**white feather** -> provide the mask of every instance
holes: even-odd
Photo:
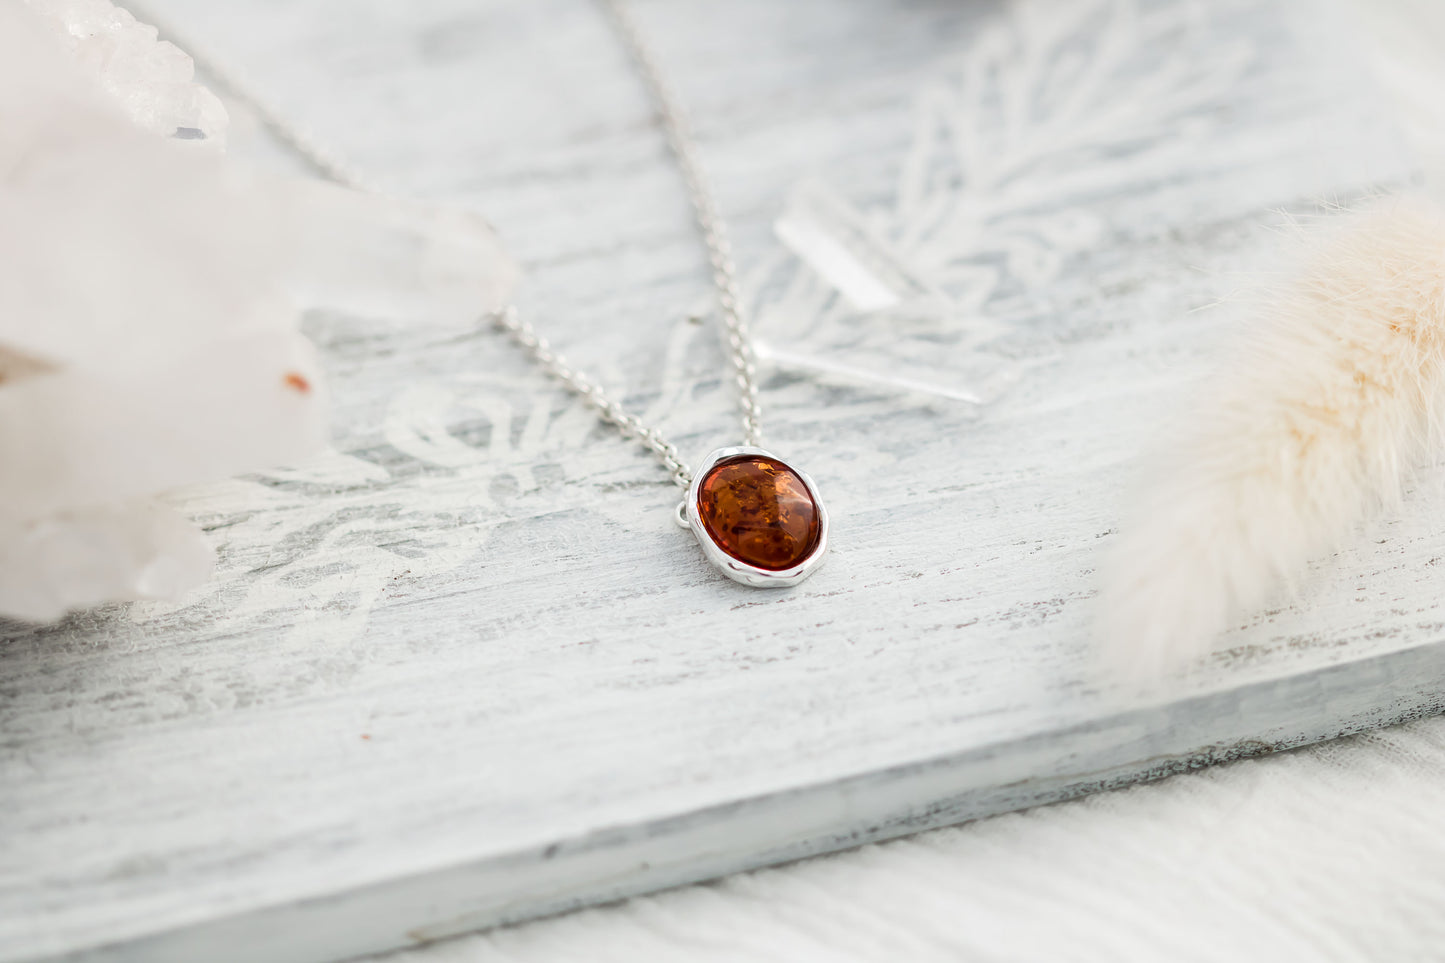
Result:
[[[1208,652],[1224,630],[1291,587],[1307,562],[1340,546],[1372,513],[1397,501],[1409,473],[1432,448],[1445,367],[1445,217],[1422,199],[1400,198],[1337,219],[1330,229],[1310,239],[1299,272],[1264,302],[1231,362],[1198,390],[1104,569],[1099,638],[1107,664],[1137,679],[1157,678]]]

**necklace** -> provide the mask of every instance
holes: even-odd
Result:
[[[820,565],[827,547],[829,517],[811,477],[760,446],[761,420],[755,357],[727,232],[701,164],[685,111],[633,17],[621,0],[599,0],[651,97],[684,183],[708,257],[722,323],[722,336],[738,392],[743,444],[715,449],[692,471],[655,426],[646,425],[595,382],[567,362],[511,305],[493,315],[494,326],[509,335],[543,371],[562,383],[597,412],[600,420],[650,449],[686,494],[676,509],[676,522],[695,536],[706,558],[729,578],[752,587],[785,587],[802,581]],[[197,65],[237,100],[247,105],[272,135],[308,163],[319,175],[353,189],[374,192],[366,181],[303,132],[289,124],[212,59],[184,43]],[[146,16],[172,36],[176,33]]]

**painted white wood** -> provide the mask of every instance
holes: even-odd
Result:
[[[1131,462],[1226,327],[1227,311],[1199,311],[1270,255],[1269,210],[1406,180],[1414,169],[1332,14],[1315,4],[1129,4],[898,5],[880,0],[644,4],[639,12],[691,107],[769,348],[783,360],[764,390],[768,445],[815,476],[833,514],[831,559],[807,584],[763,594],[718,578],[670,517],[678,495],[652,461],[604,430],[488,330],[449,340],[374,318],[313,318],[337,394],[337,454],[316,464],[187,493],[177,502],[216,534],[223,568],[212,588],[184,605],[116,607],[45,629],[6,625],[0,645],[0,959],[328,960],[879,838],[1436,710],[1443,682],[1434,480],[1396,516],[1317,569],[1301,598],[1242,627],[1186,693],[1157,705],[1136,705],[1092,675],[1086,653],[1093,568],[1121,509]],[[712,328],[686,319],[707,304],[702,254],[643,92],[594,8],[578,0],[367,6],[341,1],[169,2],[161,8],[389,190],[481,209],[531,272],[520,301],[572,359],[619,386],[694,457],[737,438]],[[890,319],[851,312],[772,233],[790,189],[816,177],[910,297]],[[1020,379],[982,411],[938,390],[1006,368]]]

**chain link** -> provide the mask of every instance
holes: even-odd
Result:
[[[495,315],[496,326],[510,334],[515,341],[526,350],[544,371],[566,384],[588,404],[596,410],[603,421],[616,426],[624,437],[637,439],[646,447],[655,453],[680,487],[687,487],[691,482],[691,474],[675,446],[664,439],[656,428],[648,427],[636,416],[628,412],[585,374],[571,367],[565,359],[554,351],[546,339],[538,335],[531,324],[520,319],[514,306],[508,306]]]
[[[721,315],[724,339],[738,391],[745,445],[759,445],[761,438],[761,410],[758,400],[756,361],[728,235],[700,160],[685,111],[639,27],[622,0],[599,0],[653,99],[668,142],[681,173],[707,253]],[[583,373],[573,369],[511,304],[492,316],[497,328],[509,334],[546,373],[565,384],[626,438],[635,438],[656,455],[678,485],[685,488],[691,483],[691,472],[681,459],[677,447],[665,439],[656,427],[647,426]],[[382,193],[305,130],[286,121],[239,76],[223,68],[221,62],[184,38],[147,11],[136,11],[140,17],[171,37],[222,90],[249,107],[271,135],[305,161],[318,175],[356,190]]]
[[[707,250],[724,327],[724,335],[739,392],[745,444],[758,445],[761,439],[761,411],[757,397],[756,362],[726,226],[717,209],[715,195],[704,172],[687,116],[680,100],[623,0],[601,0],[656,104],[670,146],[680,170]]]

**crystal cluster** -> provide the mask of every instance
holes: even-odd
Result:
[[[483,221],[465,213],[432,211],[320,183],[256,173],[202,144],[219,145],[226,128],[226,113],[214,96],[192,82],[190,59],[105,0],[38,0],[0,5],[0,615],[40,621],[107,600],[176,597],[209,575],[213,555],[201,531],[155,499],[172,488],[308,458],[326,443],[325,384],[313,348],[296,327],[303,306],[320,304],[390,317],[470,324],[506,297],[514,271]]]
[[[51,25],[76,66],[121,104],[135,125],[165,136],[181,131],[214,144],[223,144],[228,119],[225,108],[210,90],[194,82],[192,59],[169,42],[158,42],[155,28],[138,22],[128,11],[117,7],[108,0],[26,0],[31,8]]]

